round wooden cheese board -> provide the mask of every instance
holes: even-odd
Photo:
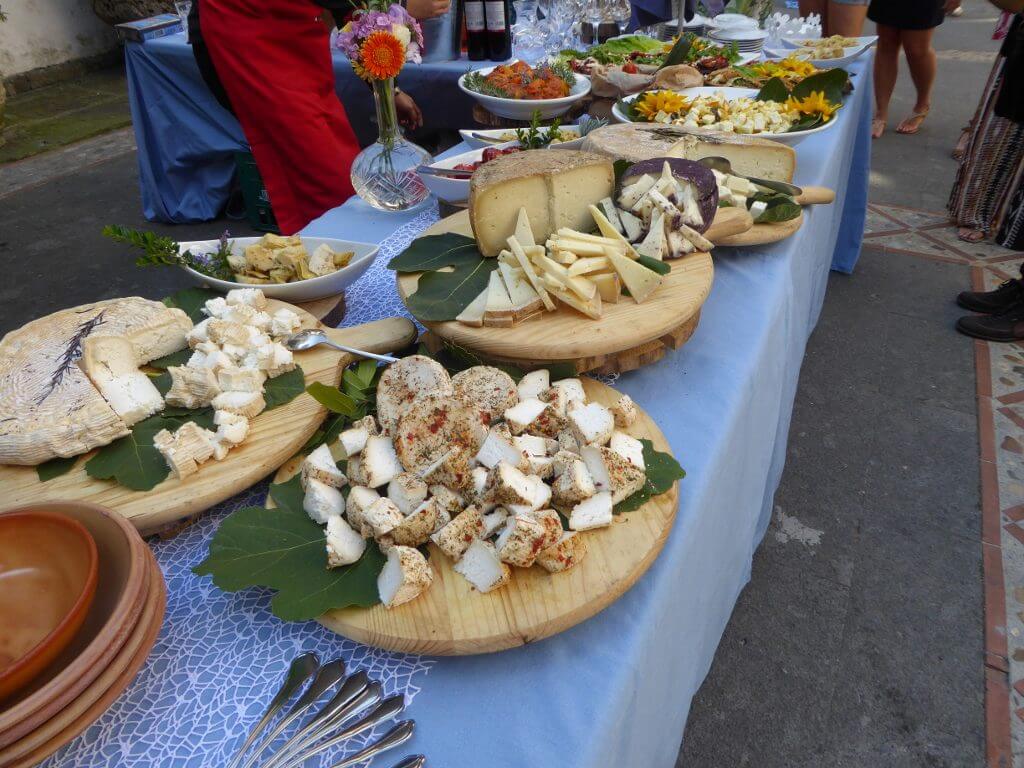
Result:
[[[249,487],[272,472],[293,455],[311,437],[327,414],[326,409],[304,392],[284,405],[263,412],[253,420],[248,437],[222,461],[209,460],[194,474],[182,479],[169,477],[149,491],[134,491],[113,481],[93,478],[85,472],[85,453],[67,473],[44,482],[39,479],[35,466],[0,465],[0,488],[4,488],[4,503],[9,506],[36,503],[52,499],[84,501],[108,507],[125,516],[144,534],[153,533],[193,516]],[[416,339],[415,326],[405,318],[391,318],[343,329],[326,328],[305,311],[281,302],[271,301],[271,309],[286,307],[298,311],[304,328],[320,327],[336,342],[373,352],[386,352],[402,348]],[[339,383],[342,371],[354,358],[322,346],[295,354],[295,361],[304,371],[307,386],[315,380],[334,387]]]
[[[476,591],[453,568],[454,563],[431,543],[429,563],[434,575],[432,586],[415,600],[389,610],[381,604],[369,609],[351,608],[329,612],[317,620],[328,629],[361,643],[395,651],[436,655],[469,655],[500,651],[540,640],[575,626],[603,610],[629,590],[657,558],[671,529],[678,505],[678,483],[635,511],[617,515],[611,526],[579,534],[586,537],[587,554],[579,564],[565,572],[552,574],[537,566],[527,569],[515,568],[509,585],[484,595]],[[626,432],[638,438],[650,439],[658,451],[671,453],[669,445],[653,420],[639,408],[638,419]],[[612,406],[620,396],[615,390],[591,378],[582,379],[589,400]],[[284,482],[299,470],[298,458],[280,467],[274,482]]]
[[[670,349],[678,348],[690,338],[698,323],[700,309],[710,292],[713,278],[713,267],[710,253],[695,253],[671,262],[671,271],[655,292],[642,305],[625,296],[616,304],[605,303],[603,318],[591,319],[564,305],[511,327],[473,327],[457,321],[423,322],[429,331],[427,345],[435,349],[446,343],[467,349],[487,360],[510,364],[529,369],[557,363],[572,363],[578,373],[610,374],[628,371],[657,361]],[[737,234],[749,228],[751,221],[748,212],[738,209],[722,209],[708,235],[709,239]],[[468,213],[463,211],[442,220],[424,232],[424,236],[451,232],[473,236]],[[416,290],[420,274],[399,274],[397,280],[399,296],[404,300]]]

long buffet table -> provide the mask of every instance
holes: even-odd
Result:
[[[267,703],[290,658],[303,650],[344,657],[384,681],[387,693],[403,692],[411,702],[406,714],[418,723],[412,742],[374,764],[393,765],[403,753],[423,752],[431,765],[447,767],[667,768],[674,765],[691,701],[706,674],[739,593],[749,579],[752,556],[769,523],[773,497],[782,473],[791,411],[805,345],[823,304],[829,267],[851,272],[857,260],[865,212],[869,141],[871,58],[856,64],[855,87],[833,129],[800,142],[798,183],[832,186],[838,191],[835,204],[807,209],[803,227],[788,240],[766,247],[715,250],[715,282],[693,339],[657,364],[620,377],[614,385],[631,396],[657,420],[688,474],[681,483],[679,513],[661,555],[638,584],[604,612],[561,635],[502,654],[457,658],[422,658],[377,651],[333,635],[314,623],[284,624],[268,614],[268,594],[252,590],[232,596],[221,592],[189,570],[202,559],[217,522],[243,504],[262,503],[265,485],[218,507],[176,538],[152,544],[169,586],[168,616],[152,656],[132,686],[89,731],[48,761],[47,766],[199,766],[223,764]],[[346,325],[404,312],[383,264],[437,217],[433,208],[400,215],[377,213],[356,199],[312,222],[306,233],[382,242],[381,257],[349,293]],[[339,757],[335,752],[320,765],[332,765]]]

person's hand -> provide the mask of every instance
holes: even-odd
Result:
[[[413,130],[423,126],[423,119],[421,111],[413,99],[405,92],[395,94],[395,105],[400,124],[404,127]]]
[[[451,4],[451,0],[408,0],[406,8],[410,15],[417,20],[421,20],[428,19],[443,15],[449,11]]]

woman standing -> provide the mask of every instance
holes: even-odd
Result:
[[[881,138],[887,123],[889,105],[898,74],[900,48],[904,51],[916,92],[916,100],[912,114],[899,123],[896,129],[899,134],[916,134],[930,110],[931,93],[936,73],[936,55],[932,45],[933,29],[941,24],[947,11],[952,11],[958,0],[871,0],[867,13],[868,18],[876,22],[878,38],[874,75],[876,108],[872,126],[872,138]]]
[[[801,16],[805,17],[815,12],[822,18],[822,32],[823,36],[839,35],[847,37],[857,37],[861,35],[867,11],[869,0],[800,0],[799,7]]]

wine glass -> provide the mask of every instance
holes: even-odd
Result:
[[[605,0],[586,0],[582,17],[586,27],[581,27],[581,34],[584,29],[589,29],[591,34],[590,45],[596,45],[600,42],[599,37],[599,31],[601,23],[604,19],[605,7]]]

